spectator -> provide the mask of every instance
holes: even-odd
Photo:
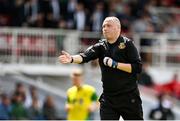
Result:
[[[27,119],[27,111],[24,106],[23,103],[23,97],[21,93],[17,92],[14,94],[14,102],[12,104],[11,118],[14,120],[18,120]]]
[[[51,0],[50,3],[50,10],[51,8],[50,13],[52,17],[53,21],[58,21],[60,19],[61,13],[60,9],[61,5],[60,7],[60,1],[58,0]]]
[[[124,33],[128,33],[130,29],[131,22],[134,21],[134,17],[133,19],[131,12],[131,9],[129,5],[130,4],[123,4],[123,8],[122,6],[123,9],[121,13],[119,14],[119,18],[122,24],[121,23],[122,27],[122,32]]]
[[[168,93],[176,97],[177,98],[179,98],[180,96],[180,90],[179,86],[180,84],[178,80],[178,75],[176,72],[173,76],[172,81],[171,79],[169,83],[167,83],[160,85],[156,85],[155,88],[156,90],[162,93]]]
[[[5,94],[2,94],[1,97],[0,110],[0,120],[10,120],[10,116],[11,108],[10,101],[9,97]]]
[[[40,109],[39,100],[35,97],[33,97],[32,102],[32,104],[28,110],[28,118],[31,120],[36,120],[43,119],[42,113]]]
[[[43,116],[45,119],[46,120],[56,120],[58,118],[57,115],[56,109],[53,98],[51,96],[47,96],[44,102],[43,107]]]
[[[12,10],[12,5],[13,1],[12,0],[6,1],[8,0],[0,0],[0,26],[10,26],[10,25],[12,18],[11,14]]]
[[[92,16],[92,30],[95,31],[99,31],[100,33],[101,29],[101,26],[103,21],[105,17],[105,14],[103,8],[104,10],[104,7],[103,2],[98,2],[96,5],[95,11],[94,12]]]
[[[77,1],[78,0],[69,0],[67,7],[68,14],[69,13],[74,13],[76,9]]]
[[[28,26],[33,27],[37,26],[38,20],[39,19],[41,19],[40,15],[41,17],[40,10],[39,1],[37,0],[27,0],[24,5],[24,10],[25,22],[23,24],[24,26]]]
[[[67,21],[66,23],[65,19],[60,19],[58,23],[58,28],[65,29],[67,29]]]
[[[148,65],[149,64],[145,63],[144,62],[142,71],[141,76],[139,82],[139,84],[146,86],[151,87],[154,85],[152,78],[148,73],[147,71]]]
[[[73,21],[74,17],[74,14],[76,10],[77,2],[77,0],[69,0],[68,4],[67,5],[67,14],[68,12],[67,21],[68,19],[67,28],[73,29],[71,28],[73,28],[74,20]]]
[[[44,26],[48,28],[50,27],[51,28],[57,28],[58,22],[61,16],[61,5],[59,0],[49,0],[51,1],[47,0],[49,1],[45,0],[47,1],[41,1],[41,12],[44,13],[44,24],[45,24]]]
[[[150,120],[175,120],[175,116],[173,112],[172,111],[172,105],[173,107],[172,97],[170,95],[164,94],[162,94],[158,96],[158,103],[159,103],[157,108],[152,109],[150,112],[149,116]]]
[[[24,85],[21,83],[17,83],[15,89],[14,94],[12,95],[14,95],[18,94],[22,96],[22,102],[25,103],[26,99],[26,91]],[[13,98],[13,100],[14,100],[14,99]]]
[[[149,13],[148,12],[144,12],[141,16],[140,18],[135,21],[134,20],[133,27],[133,31],[136,32],[145,32],[149,29],[147,29],[148,26],[151,22],[151,17]]]
[[[35,86],[30,86],[29,90],[30,92],[31,97],[34,98],[38,98],[38,94],[37,89]]]
[[[12,14],[13,12],[12,17],[12,23],[11,21],[12,26],[20,26],[18,27],[22,26],[22,25],[25,20],[24,11],[24,0],[14,0],[13,10]]]
[[[108,15],[106,16],[118,16],[118,12],[117,14],[116,7],[117,7],[116,2],[112,1],[109,2],[108,11]]]
[[[85,11],[84,6],[82,3],[78,3],[76,6],[76,10],[74,14],[74,25],[75,29],[83,31],[87,29],[88,25],[87,26],[88,20],[87,15]]]
[[[180,15],[171,15],[171,16],[168,21],[167,26],[164,31],[167,33],[176,33],[176,34],[180,33],[180,27],[179,23],[180,19]]]
[[[36,87],[31,85],[29,88],[29,91],[30,95],[28,95],[25,103],[25,107],[30,107],[32,104],[32,102],[34,98],[36,99],[40,98],[38,96],[38,92]],[[39,105],[41,105],[41,102],[38,102]]]

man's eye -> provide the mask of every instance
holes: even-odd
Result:
[[[112,25],[107,25],[109,27]]]

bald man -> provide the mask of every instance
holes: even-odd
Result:
[[[143,120],[142,103],[137,85],[137,75],[142,71],[142,65],[140,57],[136,48],[131,40],[126,37],[121,36],[121,25],[119,19],[115,17],[107,17],[104,21],[102,27],[103,34],[105,39],[101,39],[98,43],[89,47],[85,52],[78,55],[71,55],[63,50],[62,53],[59,57],[59,61],[64,64],[71,63],[79,63],[77,64],[85,63],[98,58],[102,74],[103,92],[99,99],[100,103],[100,116],[102,120],[119,120],[121,115],[125,120],[132,120],[130,119],[139,120]]]

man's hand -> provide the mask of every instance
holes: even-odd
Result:
[[[107,66],[112,67],[112,59],[109,57],[105,57],[103,60],[104,65]]]
[[[98,104],[100,103],[97,102],[93,102],[88,108],[89,113],[90,112],[94,112],[98,107]]]
[[[88,112],[93,112],[95,110],[93,106],[89,106],[88,108]]]
[[[68,113],[72,108],[72,105],[70,104],[65,104],[65,109]]]
[[[59,57],[59,61],[64,64],[69,63],[71,63],[73,58],[72,58],[70,54],[64,51],[62,51],[62,53]]]
[[[107,66],[114,68],[117,68],[118,64],[118,63],[111,58],[109,57],[105,57],[103,60],[104,65]]]

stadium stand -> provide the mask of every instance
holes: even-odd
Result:
[[[144,115],[144,119],[149,119],[149,113],[151,108],[156,106],[158,102],[156,98],[158,94],[166,92],[165,93],[171,94],[174,101],[174,105],[172,109],[175,114],[175,119],[179,119],[180,105],[179,101],[180,97],[179,81],[180,71],[180,39],[179,35],[180,31],[180,4],[179,0],[0,0],[0,67],[1,71],[0,76],[0,86],[1,92],[11,95],[14,88],[17,82],[22,82],[27,91],[31,85],[37,88],[41,102],[44,102],[46,95],[51,95],[54,100],[58,113],[56,119],[66,119],[66,114],[64,110],[65,96],[66,89],[70,86],[69,75],[72,69],[73,68],[80,65],[70,65],[66,66],[62,65],[58,62],[57,58],[61,50],[65,50],[73,54],[75,54],[84,50],[90,45],[94,44],[102,37],[101,32],[101,26],[103,19],[107,16],[115,16],[119,18],[122,24],[122,34],[133,39],[140,53],[145,66],[140,86],[143,101]],[[99,95],[102,92],[100,78],[100,73],[97,62],[96,60],[89,64],[81,66],[85,71],[85,79],[88,84],[92,85],[96,88]],[[99,113],[95,112],[95,119],[99,119]],[[176,78],[173,78],[174,74],[178,74]],[[28,91],[27,98],[31,98]],[[46,99],[51,100],[51,96]],[[149,80],[151,81],[149,85]]]

